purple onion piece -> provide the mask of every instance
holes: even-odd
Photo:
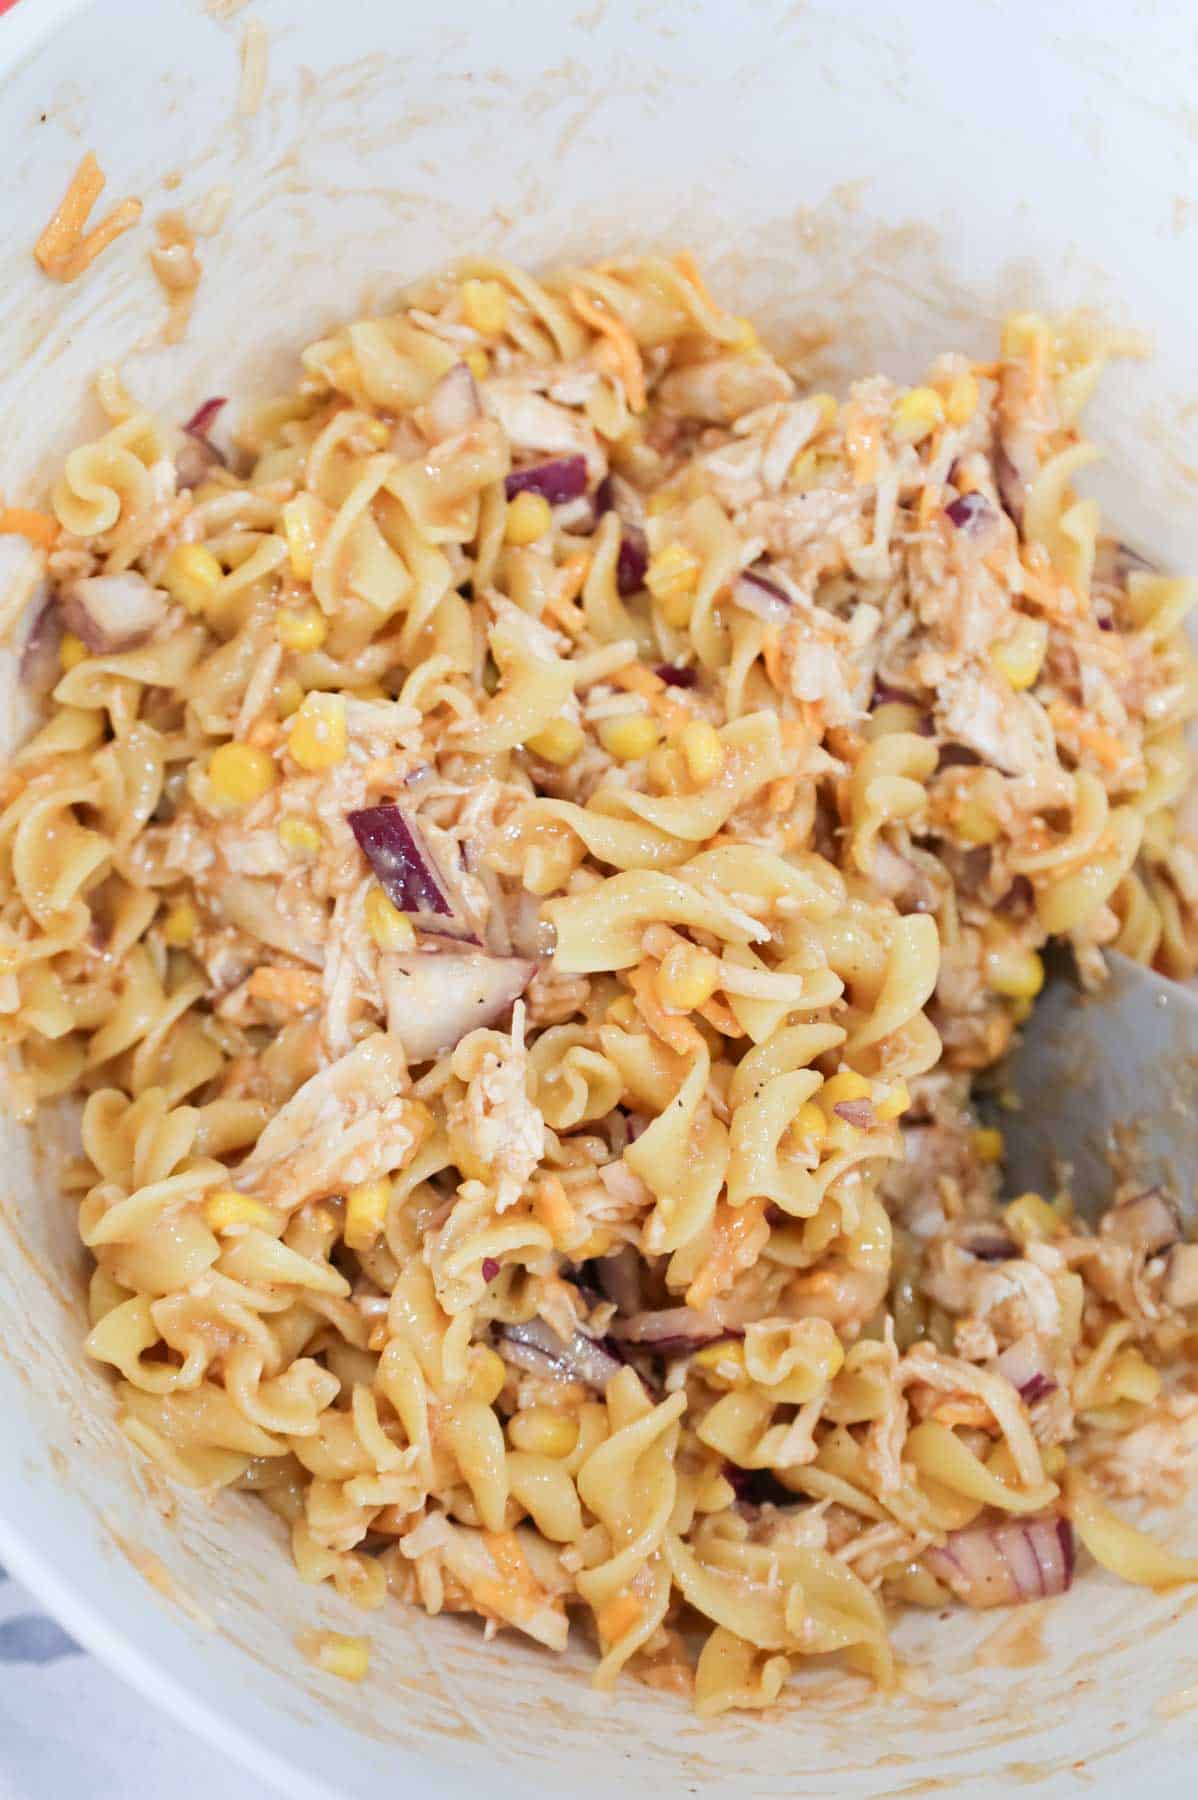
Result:
[[[433,870],[431,859],[420,843],[414,829],[398,806],[387,803],[349,813],[348,822],[384,891],[398,909],[405,912],[428,913],[449,917],[454,912]]]
[[[945,508],[946,515],[957,529],[972,535],[978,534],[980,530],[993,524],[996,518],[994,510],[987,499],[979,492],[971,492],[959,496]]]
[[[994,466],[995,482],[1003,508],[1017,528],[1021,529],[1026,495],[1026,486],[1023,478],[1007,451],[1000,445],[994,454]]]
[[[130,570],[119,574],[81,578],[65,585],[59,594],[64,626],[74,633],[95,653],[108,653],[129,648],[144,641],[165,619],[168,605],[165,594],[152,586],[142,575]]]
[[[857,1100],[848,1100],[835,1103],[831,1110],[853,1128],[869,1130],[876,1123],[873,1102],[865,1098]]]
[[[1019,1339],[1002,1352],[996,1360],[996,1370],[1016,1388],[1026,1405],[1031,1405],[1055,1390],[1058,1384],[1047,1368],[1042,1345],[1030,1334]]]
[[[1103,1237],[1153,1256],[1167,1250],[1180,1241],[1181,1231],[1176,1211],[1161,1189],[1154,1187],[1120,1201],[1108,1209],[1102,1220],[1100,1230]]]
[[[62,672],[58,655],[64,628],[61,611],[53,597],[47,597],[39,607],[35,600],[31,605],[30,622],[19,654],[19,678],[21,685],[34,693],[45,693],[55,685]]]
[[[949,1534],[944,1547],[928,1550],[923,1559],[928,1572],[948,1586],[959,1600],[974,1608],[1019,1604],[1064,1593],[1072,1583],[1075,1555],[1072,1526],[1056,1513],[994,1524],[974,1526]]]
[[[696,669],[672,664],[657,665],[655,672],[666,685],[682,689],[692,689],[698,685],[698,673]]]
[[[500,1348],[505,1359],[530,1372],[579,1382],[602,1394],[607,1383],[622,1365],[621,1361],[598,1341],[579,1331],[567,1342],[562,1340],[546,1321],[538,1317],[520,1325],[506,1325],[502,1328]]]
[[[784,589],[758,571],[747,569],[740,574],[732,585],[731,598],[734,605],[767,623],[782,623],[793,610],[794,602]]]
[[[625,524],[617,558],[616,569],[616,584],[620,596],[627,596],[637,592],[643,587],[649,559],[647,542],[644,532],[638,527]]]
[[[202,403],[183,425],[182,430],[190,436],[207,438],[220,413],[227,403],[227,397],[213,397]]]
[[[587,483],[587,466],[585,457],[580,454],[573,454],[510,472],[506,478],[505,490],[508,500],[521,492],[529,491],[540,495],[552,506],[578,498],[585,492]]]
[[[483,1259],[481,1266],[481,1272],[485,1281],[489,1283],[499,1274],[501,1265],[496,1259],[489,1257]]]
[[[996,1262],[1016,1259],[1019,1254],[1018,1248],[1014,1241],[1007,1237],[997,1234],[981,1234],[970,1241],[964,1246],[970,1255],[982,1262]]]
[[[682,1351],[691,1352],[729,1336],[743,1337],[743,1329],[726,1327],[710,1316],[697,1313],[683,1305],[655,1311],[642,1312],[617,1320],[612,1327],[612,1333],[627,1345],[648,1351],[674,1354]]]
[[[425,403],[425,414],[433,441],[440,442],[459,436],[482,415],[482,404],[475,378],[466,363],[457,363],[450,368],[433,387]]]
[[[214,466],[227,467],[227,457],[212,441],[209,434],[227,401],[224,397],[213,397],[201,404],[181,428],[189,440],[180,450],[175,460],[177,480],[180,488],[189,489],[200,485]]]

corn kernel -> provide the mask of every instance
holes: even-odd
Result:
[[[944,421],[944,407],[940,395],[931,387],[918,387],[909,390],[896,401],[892,411],[891,426],[892,435],[898,443],[916,444],[928,436]]]
[[[208,772],[213,794],[221,802],[235,808],[245,807],[262,798],[275,785],[276,773],[274,763],[266,751],[247,744],[231,742],[219,746],[210,759]]]
[[[198,614],[207,607],[225,574],[215,555],[204,546],[196,544],[177,545],[170,553],[163,570],[162,583],[173,600],[193,614]]]
[[[1029,1239],[1059,1236],[1063,1229],[1061,1218],[1050,1204],[1041,1196],[1033,1192],[1027,1192],[1020,1196],[1006,1207],[1004,1216],[1006,1224],[1021,1243]]]
[[[791,1132],[805,1150],[818,1152],[826,1139],[828,1127],[827,1120],[821,1107],[813,1101],[807,1101],[799,1108],[791,1127]]]
[[[294,676],[287,676],[278,681],[275,685],[273,692],[276,708],[281,719],[290,718],[302,704],[306,691]]]
[[[693,1366],[703,1370],[710,1377],[718,1377],[722,1385],[733,1386],[741,1377],[744,1367],[744,1347],[742,1341],[732,1338],[726,1338],[704,1347],[695,1353],[691,1360]]]
[[[985,972],[989,987],[994,992],[1012,999],[1032,1001],[1042,989],[1045,977],[1043,961],[1035,951],[1012,944],[995,946],[987,952],[985,958]]]
[[[871,1098],[872,1089],[870,1081],[853,1070],[845,1070],[833,1076],[824,1083],[818,1094],[818,1103],[826,1117],[831,1114],[836,1104]]]
[[[507,292],[497,280],[470,279],[463,282],[460,292],[463,316],[471,328],[487,336],[498,336],[507,326],[509,308]]]
[[[687,546],[677,541],[666,546],[651,559],[645,577],[645,584],[656,600],[662,603],[668,596],[692,594],[697,584],[700,567],[699,560]]]
[[[693,611],[695,596],[691,591],[679,591],[668,594],[657,603],[665,624],[676,630],[683,630],[689,625]]]
[[[954,821],[957,836],[964,842],[978,846],[987,846],[993,844],[999,836],[999,824],[994,814],[976,799],[966,799],[960,807]]]
[[[1103,1384],[1102,1400],[1127,1400],[1146,1405],[1152,1404],[1159,1396],[1162,1386],[1162,1378],[1159,1370],[1148,1363],[1141,1353],[1132,1347],[1119,1352],[1112,1361]]]
[[[987,1165],[997,1164],[1002,1160],[1005,1146],[1003,1134],[998,1128],[980,1127],[971,1132],[971,1146],[974,1154],[978,1161]]]
[[[284,648],[299,653],[315,651],[321,647],[327,636],[327,624],[323,615],[316,606],[299,608],[280,608],[275,620],[276,633]]]
[[[388,952],[411,951],[415,946],[416,940],[414,928],[405,914],[396,907],[381,887],[375,886],[368,892],[364,905],[365,922],[370,935],[379,948]]]
[[[393,434],[392,429],[383,419],[371,418],[360,427],[361,435],[378,448],[383,450],[391,443]]]
[[[471,1353],[467,1384],[471,1398],[485,1405],[492,1405],[503,1389],[507,1375],[507,1366],[494,1350],[486,1346],[474,1346]]]
[[[692,780],[696,785],[705,785],[713,780],[721,773],[724,762],[723,746],[715,728],[706,720],[695,719],[688,722],[679,734],[678,745]]]
[[[530,1453],[557,1458],[568,1457],[577,1445],[578,1425],[576,1420],[560,1409],[542,1406],[529,1408],[513,1415],[508,1422],[508,1438],[513,1447]]]
[[[656,991],[663,1005],[675,1011],[688,1012],[705,1004],[716,990],[720,975],[719,961],[712,953],[696,946],[680,943],[671,947],[661,962],[655,978]]]
[[[284,848],[293,856],[315,854],[321,847],[321,835],[319,829],[309,821],[293,817],[285,817],[278,823],[277,834]]]
[[[466,351],[463,359],[476,381],[481,381],[487,378],[490,371],[490,360],[486,350],[479,346],[473,346]]]
[[[1004,639],[992,646],[990,653],[990,661],[1016,691],[1023,691],[1033,686],[1041,671],[1047,650],[1047,625],[1045,621],[1021,616]]]
[[[573,720],[566,718],[556,718],[526,741],[526,748],[545,760],[559,766],[565,766],[575,759],[583,747],[585,739],[581,727]]]
[[[737,316],[732,321],[739,329],[736,338],[729,341],[728,347],[731,351],[745,353],[756,349],[759,345],[759,338],[755,327],[747,317]]]
[[[263,1202],[231,1189],[218,1189],[208,1195],[204,1203],[204,1217],[211,1230],[219,1234],[234,1227],[245,1226],[271,1227],[274,1222],[273,1214]]]
[[[889,1122],[901,1116],[911,1106],[911,1097],[905,1082],[900,1079],[893,1084],[886,1095],[876,1100],[874,1104],[875,1118],[882,1122]]]
[[[604,749],[619,762],[632,762],[646,757],[659,743],[659,731],[656,722],[646,714],[630,714],[602,720],[598,728],[598,734]]]
[[[315,1651],[315,1661],[322,1670],[344,1680],[357,1682],[363,1680],[369,1670],[370,1641],[364,1637],[331,1632],[321,1633]]]
[[[516,494],[508,504],[505,525],[505,538],[508,543],[520,547],[530,545],[545,534],[552,524],[552,513],[549,502],[541,495],[525,489]]]
[[[347,1195],[343,1231],[344,1241],[350,1249],[355,1251],[369,1249],[375,1242],[383,1228],[391,1195],[390,1183],[381,1177],[352,1187]]]
[[[63,635],[59,647],[59,661],[63,671],[68,671],[84,661],[88,654],[87,647],[76,634],[68,632]]]
[[[977,381],[971,373],[958,374],[952,379],[945,402],[945,411],[948,422],[955,426],[962,426],[972,418],[978,406],[979,392]]]
[[[319,544],[317,525],[316,505],[311,495],[298,495],[282,507],[282,519],[292,572],[298,580],[310,581]]]
[[[287,740],[289,753],[300,767],[311,772],[324,771],[337,765],[345,757],[348,739],[344,697],[322,692],[310,692],[296,713]]]
[[[181,948],[191,943],[195,937],[198,921],[194,906],[188,901],[182,900],[170,907],[164,917],[162,925],[162,935],[165,942],[172,947]]]
[[[606,1021],[626,1030],[633,1030],[639,1024],[639,1016],[635,1003],[630,995],[624,994],[606,1009],[605,1017]]]

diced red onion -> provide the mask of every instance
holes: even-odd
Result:
[[[585,492],[587,483],[587,463],[583,454],[573,454],[552,459],[543,463],[513,471],[506,477],[505,492],[509,499],[521,492],[529,491],[540,495],[552,505],[560,504],[577,498]]]
[[[496,1259],[490,1257],[482,1259],[481,1272],[485,1281],[489,1283],[499,1274],[501,1265]]]
[[[778,585],[752,569],[741,572],[732,587],[731,598],[734,605],[768,623],[780,623],[789,616],[794,604],[789,595]]]
[[[620,1360],[596,1340],[579,1331],[566,1343],[545,1320],[537,1317],[524,1324],[506,1325],[501,1330],[500,1350],[505,1360],[532,1373],[580,1382],[601,1394],[608,1382],[622,1367]]]
[[[978,535],[995,523],[996,515],[989,501],[981,494],[975,491],[958,496],[945,508],[946,514],[956,528],[972,536]]]
[[[615,1321],[611,1327],[612,1336],[627,1345],[660,1353],[692,1351],[730,1335],[743,1335],[740,1331],[722,1325],[712,1316],[684,1306],[640,1313]]]
[[[493,957],[481,954],[441,953],[432,950],[406,955],[392,955],[384,958],[383,982],[387,1005],[388,1029],[400,1039],[409,1062],[422,1062],[453,1049],[469,1031],[496,1023],[514,1004],[534,974],[536,965],[531,959]]]
[[[1004,509],[1017,528],[1021,528],[1026,496],[1026,482],[1008,453],[1001,445],[995,450],[994,461],[995,484]]]
[[[35,598],[30,602],[26,615],[28,622],[19,651],[19,682],[33,693],[44,693],[54,686],[62,673],[59,652],[63,631],[62,614],[54,598],[49,595],[46,585],[42,584],[41,592],[46,596],[39,601]]]
[[[1057,1515],[1043,1515],[991,1525],[974,1526],[949,1534],[945,1546],[925,1552],[923,1560],[928,1572],[948,1586],[960,1601],[975,1608],[1017,1604],[1064,1593],[1071,1585],[1075,1556],[1071,1523]]]
[[[837,1102],[833,1106],[832,1111],[852,1127],[860,1129],[871,1129],[876,1122],[873,1102],[867,1098]]]
[[[984,1262],[997,1262],[1018,1258],[1018,1247],[1012,1239],[1000,1234],[983,1230],[967,1238],[964,1247],[972,1257]]]
[[[426,416],[431,440],[438,443],[461,434],[483,414],[481,399],[473,374],[464,362],[452,366],[433,388],[426,402]]]
[[[691,689],[698,685],[698,671],[692,667],[684,667],[673,664],[657,665],[655,672],[666,685],[682,689]]]
[[[140,574],[130,571],[119,574],[78,579],[63,587],[59,596],[64,626],[78,636],[94,652],[108,653],[128,648],[145,640],[166,617],[168,602],[163,592],[155,588]]]
[[[227,403],[227,397],[212,397],[201,404],[183,425],[182,430],[190,436],[207,438],[220,413]]]
[[[434,870],[432,858],[419,837],[418,829],[411,824],[400,807],[391,802],[349,813],[348,822],[378,881],[395,906],[402,912],[432,914],[444,919],[453,916],[453,909],[444,891],[442,879]]]
[[[1180,1224],[1175,1210],[1159,1188],[1151,1188],[1119,1202],[1108,1209],[1101,1222],[1100,1233],[1106,1238],[1144,1252],[1149,1256],[1158,1254],[1178,1243],[1181,1237]]]
[[[225,397],[214,397],[203,403],[182,427],[188,440],[180,449],[175,459],[177,483],[180,489],[189,489],[200,485],[214,466],[226,467],[227,460],[224,454],[211,440],[209,434],[220,412],[227,403]]]
[[[623,597],[638,592],[643,587],[648,564],[648,547],[644,532],[639,527],[626,525],[623,530],[616,568],[617,590]]]
[[[1022,1337],[1000,1353],[996,1360],[996,1370],[1016,1388],[1026,1405],[1032,1405],[1056,1389],[1058,1384],[1048,1369],[1042,1344],[1032,1333]]]

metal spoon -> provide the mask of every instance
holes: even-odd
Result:
[[[1110,1202],[1117,1166],[1130,1169],[1147,1184],[1163,1185],[1179,1205],[1185,1226],[1192,1232],[1198,1212],[1198,993],[1114,953],[1108,953],[1109,979],[1100,991],[1084,994],[1070,968],[1054,968],[1024,1029],[1022,1042],[1002,1067],[1002,1095],[992,1116],[1004,1132],[1009,1195],[1032,1190],[1050,1195],[1067,1180],[1079,1212],[1093,1222]]]

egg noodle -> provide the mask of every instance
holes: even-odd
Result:
[[[123,1432],[175,1482],[254,1490],[287,1527],[298,1572],[374,1609],[388,1598],[477,1615],[562,1652],[573,1620],[607,1686],[624,1667],[711,1712],[773,1703],[793,1671],[833,1652],[883,1685],[891,1678],[888,1610],[1024,1600],[1068,1587],[1076,1533],[1098,1561],[1155,1588],[1198,1573],[1112,1511],[1109,1497],[1177,1498],[1198,1410],[1189,1364],[1198,1273],[1166,1196],[1125,1186],[1094,1231],[1063,1192],[999,1205],[1002,1139],[971,1112],[971,1082],[1000,1057],[1040,988],[1044,942],[1063,938],[1092,983],[1107,945],[1182,979],[1198,959],[1198,858],[1174,827],[1198,679],[1180,624],[1195,592],[1112,541],[1072,481],[1095,456],[1077,421],[1104,361],[1133,347],[1084,319],[1010,318],[994,363],[944,355],[915,389],[872,376],[840,398],[806,391],[707,290],[685,254],[530,275],[480,260],[406,290],[394,314],[351,324],[305,350],[297,389],[239,421],[231,462],[213,446],[215,401],[180,434],[139,411],[111,371],[97,385],[108,429],[67,457],[48,512],[0,516],[29,685],[51,689],[41,725],[6,768],[0,824],[0,1002],[18,1111],[79,1095],[83,1154],[65,1172],[93,1264],[88,1354],[114,1371]]]

